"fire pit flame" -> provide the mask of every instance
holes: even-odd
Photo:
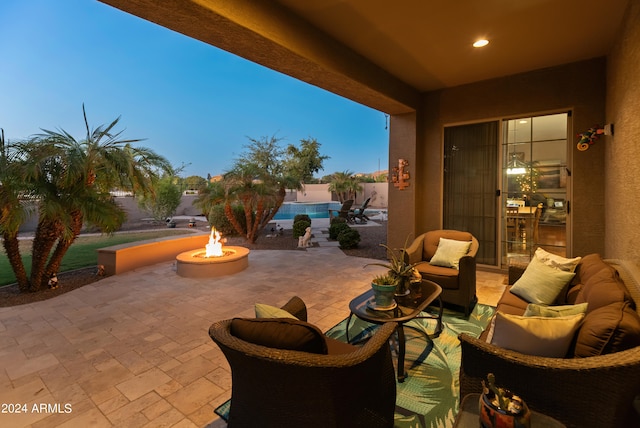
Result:
[[[220,233],[216,229],[212,227],[212,228],[208,244],[206,244],[205,249],[205,258],[214,257],[220,257],[224,256],[224,252],[222,248],[223,241]]]

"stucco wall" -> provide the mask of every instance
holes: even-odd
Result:
[[[591,60],[472,84],[425,94],[424,113],[420,120],[424,128],[418,137],[417,150],[418,169],[422,171],[416,198],[418,212],[430,213],[417,219],[416,230],[422,231],[440,228],[442,223],[442,150],[444,126],[465,123],[572,110],[572,121],[575,132],[583,131],[605,120],[605,79],[606,63],[604,57]],[[568,157],[568,165],[572,172],[573,193],[569,197],[572,209],[573,233],[573,245],[567,250],[569,254],[585,254],[604,251],[604,184],[602,178],[604,167],[604,153],[603,144],[593,146],[589,151],[578,154],[574,143]]]
[[[640,197],[640,27],[640,2],[630,0],[621,30],[614,48],[608,58],[607,79],[607,123],[614,123],[614,135],[602,144],[606,154],[605,159],[606,170],[605,179],[605,236],[605,256],[612,258],[628,259],[640,264],[640,214],[638,201]]]
[[[360,206],[366,198],[371,198],[369,206],[373,208],[387,208],[388,204],[388,193],[389,183],[361,183],[362,191],[357,194],[354,203],[354,207]],[[302,191],[292,191],[292,195],[291,201],[303,202],[324,202],[332,200],[332,196],[328,189],[329,184],[306,184]]]

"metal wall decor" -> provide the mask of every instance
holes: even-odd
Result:
[[[393,171],[391,176],[393,185],[400,190],[404,190],[405,188],[409,186],[409,180],[410,176],[407,167],[409,163],[404,159],[398,159],[398,167],[393,167]]]
[[[578,151],[585,151],[589,149],[590,145],[594,144],[597,139],[598,139],[600,135],[605,134],[605,130],[599,126],[597,126],[587,130],[586,132],[576,135],[579,139],[577,146]]]

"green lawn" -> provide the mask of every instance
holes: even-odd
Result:
[[[115,245],[167,236],[185,234],[190,232],[182,230],[159,230],[156,231],[114,234],[110,236],[80,236],[76,241],[69,249],[64,258],[61,265],[60,272],[62,272],[97,265],[97,249]],[[5,253],[4,248],[0,248],[0,286],[15,283],[16,279]],[[20,242],[22,258],[28,273],[30,272],[31,262],[31,240],[25,240]]]

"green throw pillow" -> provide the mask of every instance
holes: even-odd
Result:
[[[560,317],[581,314],[585,314],[587,310],[588,304],[587,302],[579,304],[573,305],[550,306],[531,303],[528,305],[523,316],[528,317],[534,316],[549,317]]]
[[[565,358],[576,331],[580,326],[585,316],[584,314],[580,314],[562,317],[551,318],[547,317],[527,317],[507,314],[497,311],[495,319],[495,326],[491,343],[498,346],[525,354],[546,357]]]
[[[298,319],[288,312],[283,309],[279,308],[269,305],[259,303],[255,303],[255,312],[256,318],[289,318]]]
[[[436,252],[429,262],[432,265],[455,268],[455,269],[459,269],[459,260],[467,254],[471,245],[471,241],[462,241],[440,238]]]
[[[523,274],[513,286],[510,292],[530,303],[549,305],[553,303],[566,284],[573,279],[576,273],[563,271],[552,267],[545,264],[534,256]]]

